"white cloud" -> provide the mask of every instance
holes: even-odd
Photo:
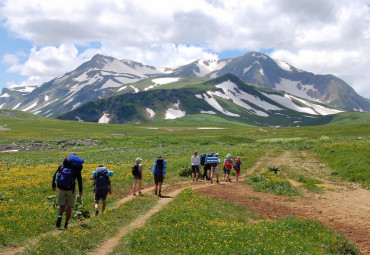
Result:
[[[17,56],[13,54],[5,54],[2,59],[2,62],[7,65],[14,65],[18,64],[19,60],[18,56]]]
[[[0,16],[5,28],[15,36],[32,42],[36,46],[30,52],[28,60],[21,64],[12,54],[2,57],[3,63],[13,66],[8,70],[29,76],[50,77],[60,75],[71,70],[97,53],[108,55],[120,59],[127,58],[157,67],[182,65],[201,58],[217,58],[212,52],[219,52],[225,50],[260,51],[271,48],[273,57],[286,61],[299,68],[318,73],[333,73],[354,86],[358,92],[366,92],[365,96],[370,97],[370,93],[365,86],[370,77],[368,73],[370,46],[370,0],[317,0],[307,1],[285,0],[159,0],[155,1],[149,0],[136,1],[132,0],[109,0],[105,1],[83,0],[48,1],[40,0],[3,0],[0,6]],[[100,42],[99,48],[88,48],[90,42]],[[77,49],[81,46],[85,49],[79,52]]]

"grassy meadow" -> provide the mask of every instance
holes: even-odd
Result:
[[[0,252],[8,247],[28,245],[23,252],[27,254],[82,254],[92,250],[98,245],[95,233],[102,233],[100,237],[106,239],[114,236],[118,228],[152,208],[158,201],[153,195],[147,195],[124,204],[98,217],[93,216],[93,189],[89,177],[99,164],[103,164],[115,173],[112,179],[113,193],[108,199],[107,208],[112,208],[119,199],[130,194],[132,186],[131,168],[138,156],[143,159],[144,171],[143,182],[145,186],[152,185],[151,167],[156,157],[163,156],[168,162],[168,172],[165,183],[172,185],[190,178],[179,175],[189,170],[190,158],[194,150],[201,152],[218,152],[223,159],[228,153],[242,158],[244,172],[266,155],[280,156],[284,151],[307,151],[329,166],[329,172],[319,177],[344,182],[357,182],[364,188],[370,188],[370,157],[370,124],[336,125],[313,127],[277,128],[216,124],[201,126],[189,123],[170,123],[162,125],[131,125],[97,124],[31,117],[27,115],[0,117]],[[269,222],[261,220],[255,223],[245,220],[259,217],[250,213],[247,208],[239,208],[232,204],[198,195],[192,191],[186,190],[161,212],[153,217],[144,229],[133,231],[123,239],[116,254],[180,253],[196,253],[199,249],[209,254],[226,253],[270,253],[336,254],[341,253],[338,247],[358,253],[357,249],[341,235],[316,222],[297,219]],[[69,231],[54,232],[57,213],[57,194],[51,191],[52,176],[59,165],[70,152],[75,152],[86,161],[82,172],[84,185],[83,205],[75,211]],[[292,191],[287,188],[291,194],[275,192],[286,185],[285,178],[292,178],[314,187],[316,183],[297,170],[297,174],[280,166],[275,166],[280,168],[279,176],[275,176],[263,169],[256,169],[249,185],[256,184],[261,191],[299,197],[301,190]],[[60,242],[71,243],[69,249],[61,251]],[[227,208],[235,212],[227,215],[221,213],[219,208]],[[162,238],[167,238],[167,246],[161,246]],[[205,221],[201,228],[195,223]],[[205,213],[209,214],[206,220],[202,218]],[[209,127],[214,129],[197,129]]]

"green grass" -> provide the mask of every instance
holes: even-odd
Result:
[[[287,180],[280,174],[276,174],[270,171],[265,171],[253,175],[248,178],[249,179],[244,182],[249,184],[253,186],[254,191],[265,192],[274,193],[272,194],[290,196],[301,195],[301,191],[295,187]]]
[[[113,195],[108,198],[108,209],[119,199],[128,194],[132,186],[131,168],[137,157],[142,157],[144,166],[144,185],[152,185],[153,181],[150,172],[154,159],[160,155],[168,159],[168,173],[166,183],[172,185],[177,181],[188,180],[188,177],[178,176],[181,169],[189,167],[191,154],[196,150],[200,152],[219,152],[222,159],[228,152],[233,156],[240,156],[243,163],[242,174],[265,156],[278,157],[286,150],[294,152],[304,150],[328,165],[333,175],[339,179],[361,183],[365,188],[370,186],[369,168],[370,164],[368,157],[369,153],[370,124],[315,127],[287,128],[253,127],[228,123],[211,124],[206,123],[173,123],[137,125],[100,124],[63,121],[47,118],[34,119],[34,115],[24,114],[12,116],[2,114],[0,118],[0,125],[8,130],[0,130],[0,150],[8,146],[28,146],[33,143],[41,145],[29,151],[9,152],[0,152],[0,172],[2,180],[0,184],[0,250],[7,246],[17,246],[25,244],[32,238],[54,229],[57,208],[53,207],[54,202],[47,197],[56,194],[51,191],[51,178],[57,167],[70,152],[74,151],[86,161],[83,172],[84,188],[84,202],[89,212],[93,215],[93,194],[89,177],[99,164],[103,164],[115,172],[112,179]],[[70,141],[84,141],[93,140],[93,145],[86,146]],[[198,130],[197,127],[218,127],[226,129]],[[291,170],[289,178],[302,173]],[[285,187],[285,183],[272,188]],[[89,248],[92,244],[86,244]]]
[[[20,254],[64,254],[68,255],[75,254],[85,254],[100,246],[104,241],[116,235],[118,230],[126,225],[131,221],[148,211],[154,206],[156,199],[152,196],[148,197],[141,197],[137,199],[134,199],[120,206],[116,209],[106,211],[105,213],[93,218],[85,223],[72,226],[66,231],[62,231],[53,234],[47,233],[41,235],[40,238],[23,252]]]
[[[345,239],[343,235],[336,233],[317,222],[290,218],[278,221],[253,223],[253,216],[244,208],[228,202],[198,194],[194,191],[185,190],[166,208],[150,219],[146,227],[135,230],[125,237],[112,254],[275,254],[358,254],[357,248]]]
[[[357,138],[350,142],[345,141],[329,142],[321,144],[321,146],[315,148],[315,151],[322,160],[328,163],[328,164],[333,171],[332,174],[335,176],[339,176],[343,178],[348,181],[360,183],[365,188],[370,188],[370,173],[369,169],[370,161],[369,154],[370,156],[370,149],[369,142],[368,138],[362,138],[366,140],[360,140]]]

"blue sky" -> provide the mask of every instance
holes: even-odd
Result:
[[[5,87],[18,86],[39,85],[74,69],[97,53],[121,59],[131,59],[142,63],[159,67],[172,67],[186,64],[201,58],[228,58],[240,56],[251,51],[258,51],[269,55],[275,59],[283,60],[298,68],[318,74],[334,74],[348,83],[361,95],[370,98],[370,0],[305,0],[301,1],[291,0],[155,0],[108,0],[104,1],[82,0],[49,1],[39,0],[0,0],[0,90]]]

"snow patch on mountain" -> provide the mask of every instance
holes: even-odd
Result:
[[[304,100],[290,95],[291,98],[293,98],[298,101],[307,105],[310,107],[312,107],[318,114],[322,115],[326,115],[337,114],[343,112],[343,111],[338,110],[325,107],[320,105],[314,104]]]
[[[196,66],[199,68],[199,72],[195,71],[194,70],[194,74],[198,77],[203,77],[212,72],[222,69],[228,62],[228,61],[213,60],[201,59],[196,62]]]
[[[70,103],[74,100],[74,98],[70,98],[62,105],[64,106],[68,105]]]
[[[75,109],[81,105],[81,102],[77,102],[77,103],[73,105],[71,111]]]
[[[2,109],[4,107],[5,103],[4,103],[0,105],[0,109]]]
[[[319,93],[317,89],[311,84],[301,84],[301,81],[295,81],[287,79],[281,78],[281,80],[279,83],[275,83],[275,89],[277,90],[281,90],[299,97],[315,101],[319,101],[318,99],[311,96],[307,93]]]
[[[106,72],[123,73],[127,73],[141,77],[143,76],[142,74],[133,68],[122,62],[115,59],[109,63],[107,60],[104,66],[104,71]],[[102,70],[100,69],[94,69],[97,70]],[[109,74],[112,75],[112,73]]]
[[[150,108],[146,108],[146,112],[148,113],[150,118],[153,118],[155,116],[155,112],[151,109]]]
[[[78,82],[82,82],[89,79],[89,78],[87,74],[88,73],[82,73],[81,75],[73,79],[74,81]]]
[[[146,74],[144,75],[151,74],[158,74],[163,72],[160,69],[138,63],[129,59],[124,59],[120,61],[125,64],[134,69],[142,74]]]
[[[16,110],[21,104],[22,103],[18,103],[17,105],[12,108],[12,110]]]
[[[35,102],[26,108],[22,109],[22,111],[28,111],[33,108],[37,106],[38,102],[37,100],[36,102]]]
[[[129,86],[134,90],[134,93],[138,93],[139,91],[140,90],[132,85]]]
[[[269,58],[267,56],[260,54],[253,53],[252,56],[252,57],[261,58],[266,60]]]
[[[208,92],[201,95],[196,96],[199,98],[199,96],[203,99],[212,107],[218,111],[226,115],[234,117],[240,117],[240,115],[238,114],[232,113],[222,108],[222,107],[213,96],[212,92]]]
[[[259,71],[261,74],[262,75],[264,76],[264,73],[263,68],[260,68]]]
[[[230,81],[226,81],[216,86],[217,88],[221,88],[223,90],[223,94],[219,91],[214,92],[214,94],[222,98],[230,100],[234,103],[242,107],[247,110],[251,111],[255,114],[265,117],[269,116],[268,114],[260,110],[255,109],[246,102],[256,105],[263,109],[268,111],[273,110],[278,111],[283,109],[262,100],[258,97],[254,95],[249,94],[241,90],[239,90],[238,86],[234,83]]]
[[[291,72],[292,70],[291,66],[286,62],[284,61],[278,60],[274,60],[278,65],[281,69]]]
[[[1,94],[0,98],[8,98],[11,96],[7,93],[6,93],[2,95]]]
[[[243,73],[243,74],[248,72],[252,67],[254,65],[252,65],[246,68],[244,68]]]
[[[150,89],[154,88],[158,86],[160,86],[162,85],[171,83],[176,82],[180,80],[180,78],[168,77],[164,77],[166,78],[162,78],[152,79],[152,82],[155,84],[148,86],[150,87],[147,87],[143,90],[148,91]]]
[[[26,87],[22,87],[10,88],[10,90],[16,91],[24,93],[30,93],[38,87],[36,86],[28,86]]]
[[[200,113],[205,114],[210,114],[214,115],[217,113],[213,111],[207,111],[201,110]]]
[[[116,91],[118,92],[127,88],[127,86],[124,86],[120,88]]]
[[[179,102],[175,103],[172,108],[167,109],[165,116],[165,119],[173,119],[180,118],[186,115],[186,112],[179,109]]]
[[[156,84],[162,85],[170,83],[176,82],[180,80],[180,78],[176,77],[164,77],[166,78],[162,78],[152,79],[152,83],[153,82]]]
[[[142,79],[143,78],[139,78],[135,76],[125,75],[119,75],[121,76],[116,76],[113,78],[122,84],[120,85],[128,83],[133,83],[138,81]]]
[[[103,113],[103,114],[99,120],[98,123],[105,123],[103,124],[109,123],[110,120],[109,115],[111,115],[104,112]]]
[[[288,94],[284,94],[284,96],[282,96],[274,94],[269,94],[261,92],[264,95],[272,100],[289,109],[310,114],[317,115],[317,114],[315,111],[308,107],[301,107],[294,103],[291,98]]]
[[[48,105],[53,103],[59,100],[60,99],[57,99],[55,100],[42,105],[37,108],[30,111],[31,112],[35,114],[38,114],[43,111],[40,110]]]
[[[106,81],[101,88],[101,89],[113,87],[118,87],[122,85],[122,83],[117,83],[119,82],[114,81],[111,79],[110,79]]]

